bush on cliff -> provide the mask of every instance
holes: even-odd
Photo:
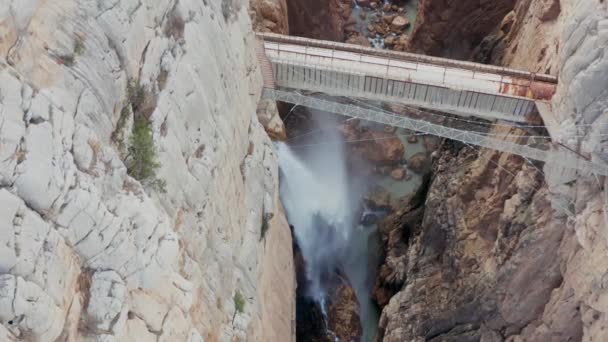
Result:
[[[129,175],[138,180],[145,186],[151,186],[161,192],[166,192],[166,185],[165,181],[157,178],[156,173],[160,165],[157,159],[157,154],[149,122],[144,117],[136,117],[134,123],[126,160],[127,171]]]

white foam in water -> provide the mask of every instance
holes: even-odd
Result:
[[[323,271],[333,268],[336,256],[348,243],[352,218],[352,212],[341,150],[339,145],[332,145],[323,146],[305,163],[294,154],[290,147],[283,143],[277,144],[281,174],[281,198],[287,212],[290,224],[294,225],[294,232],[306,263],[307,278],[310,282],[310,296],[320,301],[324,296],[324,290],[321,286],[320,280]]]
[[[344,147],[341,143],[334,142],[341,140],[341,134],[337,131],[335,122],[320,123],[326,134],[320,141],[330,141],[334,143],[316,145],[305,150],[294,150],[284,143],[277,143],[279,162],[281,173],[281,196],[290,224],[294,226],[294,233],[306,265],[306,275],[308,282],[307,295],[320,304],[324,316],[326,316],[326,291],[323,287],[322,277],[339,267],[346,275],[357,294],[360,306],[364,329],[373,335],[376,329],[365,329],[369,327],[365,321],[371,319],[377,324],[377,314],[372,313],[369,305],[371,286],[369,279],[368,247],[367,242],[371,230],[362,231],[355,216],[360,204],[360,197],[365,185],[362,180],[349,179],[347,174]],[[315,116],[316,120],[327,120],[321,116]]]

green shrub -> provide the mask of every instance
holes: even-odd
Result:
[[[141,117],[136,117],[134,123],[126,160],[127,170],[128,174],[139,181],[145,186],[151,186],[161,192],[166,192],[166,184],[164,180],[161,180],[156,177],[156,172],[160,165],[157,159],[157,154],[150,126],[147,120]]]
[[[74,55],[63,55],[58,58],[60,58],[60,62],[69,67],[73,66],[75,64],[75,60]]]
[[[244,311],[245,306],[246,302],[245,299],[239,290],[236,290],[234,297],[234,301],[235,309],[237,313],[243,313]]]
[[[260,240],[262,240],[264,239],[267,232],[270,227],[269,220],[271,219],[265,214],[262,215],[261,231],[261,235]]]
[[[83,54],[84,53],[86,48],[84,43],[84,39],[82,36],[78,35],[77,34],[74,40],[74,46],[73,50],[74,54],[78,56]]]

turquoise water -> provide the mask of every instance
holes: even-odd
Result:
[[[361,341],[366,342],[373,341],[378,328],[379,319],[381,313],[379,309],[371,299],[371,292],[373,285],[380,263],[380,251],[381,247],[376,225],[370,227],[356,226],[357,234],[353,234],[352,242],[357,255],[352,255],[351,260],[360,264],[365,264],[370,266],[368,273],[369,277],[366,288],[362,289],[355,288],[361,309],[361,318],[363,329],[363,337]],[[406,196],[415,192],[422,183],[422,175],[415,173],[404,164],[408,176],[402,180],[396,180],[388,175],[377,175],[370,180],[371,187],[380,186],[386,189],[394,200]],[[427,152],[424,143],[424,137],[419,135],[416,143],[408,143],[407,138],[414,133],[405,129],[400,128],[394,133],[398,136],[405,146],[404,159],[407,160],[414,155],[421,152]],[[378,124],[366,122],[361,122],[360,125],[365,126],[371,129],[381,130],[383,126]]]

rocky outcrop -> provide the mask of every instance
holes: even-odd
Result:
[[[321,342],[344,341],[359,341],[362,331],[358,301],[354,290],[344,275],[338,270],[328,270],[323,279],[325,287],[328,291],[325,295],[324,308],[319,300],[312,298],[309,292],[309,284],[307,278],[305,261],[299,247],[294,245],[294,256],[297,278],[297,341]]]
[[[237,1],[158,1],[152,5],[134,1],[4,1],[0,3],[0,225],[0,341],[163,341],[290,340],[293,333],[294,284],[291,257],[291,237],[277,198],[278,174],[275,151],[254,114],[262,85],[254,51],[254,41],[247,12]],[[158,186],[136,180],[123,163],[135,119],[146,121],[156,155]],[[241,293],[246,305],[237,311],[235,293]]]
[[[331,334],[335,338],[328,340],[331,341],[338,339],[340,341],[358,341],[361,339],[362,329],[359,313],[359,306],[355,291],[349,284],[344,282],[335,288],[328,301],[328,328]]]
[[[553,291],[562,282],[558,264],[549,262],[556,257],[564,231],[556,229],[564,221],[552,221],[552,210],[544,189],[539,191],[541,173],[521,158],[484,150],[475,160],[475,150],[467,148],[456,152],[456,158],[445,151],[435,165],[434,176],[423,209],[414,200],[410,206],[387,221],[381,230],[387,248],[387,259],[381,269],[377,284],[376,298],[384,305],[388,294],[398,288],[398,293],[385,305],[380,323],[379,340],[392,341],[439,338],[446,340],[478,340],[489,334],[504,332],[505,337],[517,332],[539,316]],[[580,330],[572,329],[572,335]]]
[[[253,0],[249,2],[250,6],[250,15],[254,30],[258,32],[271,32],[281,34],[289,34],[289,29],[287,7],[286,0]]]
[[[602,280],[608,272],[608,244],[602,231],[608,226],[606,180],[598,177],[564,171],[552,165],[542,167],[516,157],[486,150],[477,152],[468,147],[445,146],[434,163],[434,174],[420,222],[414,206],[406,207],[381,225],[387,257],[377,280],[376,300],[384,306],[377,340],[392,341],[417,340],[467,341],[585,341],[606,340],[607,310],[602,299],[607,295]],[[558,125],[557,140],[594,160],[606,162],[606,144],[598,137],[605,133],[608,69],[606,50],[608,5],[597,2],[561,1],[558,19],[542,20],[545,1],[533,2],[522,0],[503,22],[507,35],[501,44],[504,54],[500,59],[511,66],[532,70],[559,72],[560,82],[552,106]]]
[[[418,173],[422,173],[428,168],[429,160],[429,159],[426,152],[419,152],[412,156],[408,159],[408,167],[413,171]]]
[[[409,240],[411,236],[418,234],[424,212],[424,205],[431,175],[427,174],[420,187],[415,193],[402,200],[398,211],[389,216],[378,225],[378,229],[382,242],[382,248],[384,252],[384,261],[379,270],[374,285],[372,297],[381,308],[385,307],[393,295],[399,291],[405,282],[407,254]]]
[[[340,125],[340,131],[349,145],[350,152],[376,165],[390,165],[399,162],[403,157],[405,150],[404,144],[394,132],[391,133],[383,131],[378,131],[373,129],[369,129],[365,127],[357,127],[357,124],[352,122]]]
[[[259,121],[262,125],[270,137],[274,139],[281,140],[285,140],[287,137],[287,132],[284,124],[280,116],[277,106],[276,102],[268,100],[261,99],[258,104],[257,112],[257,116]]]
[[[349,19],[351,11],[351,0],[320,0],[298,1],[290,0],[288,3],[289,25],[289,31],[291,35],[312,38],[342,42],[344,41],[344,29],[345,25]]]
[[[514,8],[517,0],[475,1],[429,0],[420,0],[415,25],[408,47],[409,50],[435,56],[444,56],[461,59],[468,59],[473,49],[489,34],[496,28],[506,14]]]

